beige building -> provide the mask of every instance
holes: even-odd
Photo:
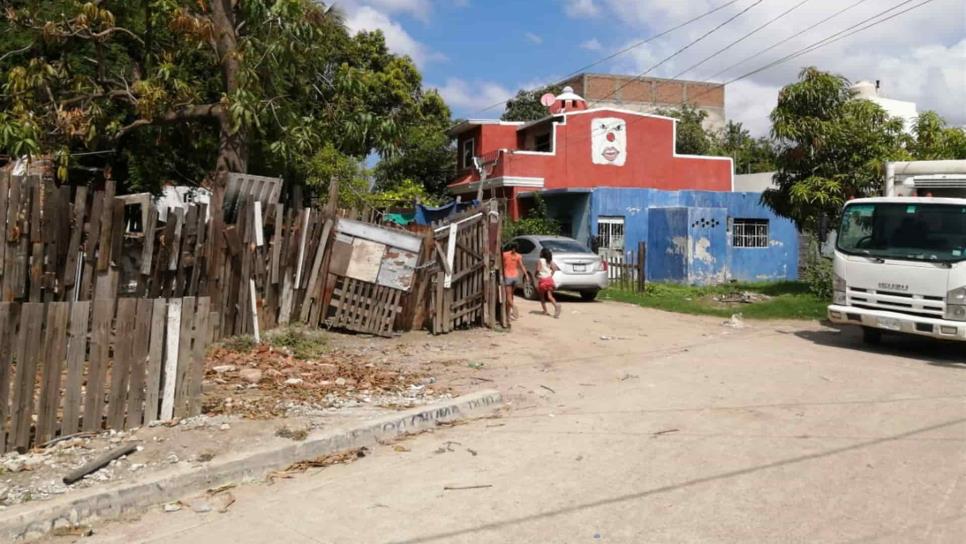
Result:
[[[560,86],[569,86],[586,100],[591,108],[601,107],[622,109],[653,114],[656,110],[678,108],[685,104],[690,104],[708,113],[704,128],[716,129],[722,128],[726,122],[724,85],[717,83],[631,76],[607,74],[584,73],[560,82]]]

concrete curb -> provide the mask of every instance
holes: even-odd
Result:
[[[486,390],[365,422],[356,427],[314,432],[301,442],[285,442],[256,450],[225,454],[200,467],[181,466],[145,475],[143,479],[123,482],[101,488],[91,488],[52,500],[20,507],[14,507],[0,515],[0,542],[17,542],[39,538],[52,531],[56,523],[73,525],[107,519],[115,519],[126,513],[181,498],[214,487],[233,482],[238,483],[264,478],[270,472],[285,468],[294,463],[349,449],[373,444],[380,440],[435,427],[439,423],[454,421],[491,412],[501,405],[503,399],[498,391]]]

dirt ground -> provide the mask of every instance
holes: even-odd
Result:
[[[834,329],[813,322],[728,320],[666,313],[617,303],[580,303],[567,298],[560,320],[538,315],[538,304],[521,302],[522,317],[510,332],[468,331],[435,338],[416,332],[391,340],[336,336],[330,339],[332,349],[369,349],[381,363],[409,365],[436,379],[432,386],[448,393],[495,387],[504,393],[507,405],[500,418],[474,421],[375,448],[356,462],[312,470],[289,480],[240,487],[232,491],[237,500],[226,513],[163,512],[160,508],[137,519],[95,527],[96,534],[82,542],[203,542],[240,544],[273,541],[318,543],[409,542],[962,542],[966,534],[966,355],[961,346],[890,337],[881,348],[865,349],[856,331]]]

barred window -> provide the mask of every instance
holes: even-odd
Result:
[[[729,230],[731,241],[733,247],[748,248],[767,248],[769,245],[769,220],[763,219],[734,218],[728,220],[731,224]]]

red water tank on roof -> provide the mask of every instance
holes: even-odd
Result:
[[[548,108],[552,114],[584,110],[588,109],[587,101],[573,91],[572,87],[568,86],[563,89],[561,94],[555,97],[553,104]]]

